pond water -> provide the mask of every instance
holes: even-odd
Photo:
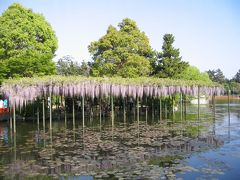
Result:
[[[239,179],[240,175],[240,100],[231,100],[230,107],[225,100],[216,100],[215,108],[211,105],[201,105],[199,119],[197,114],[198,110],[196,105],[188,105],[186,109],[186,114],[177,112],[172,116],[160,119],[157,109],[155,113],[148,111],[147,115],[144,109],[140,109],[140,117],[138,121],[136,112],[127,113],[125,123],[122,112],[116,112],[114,126],[113,128],[110,116],[102,117],[101,122],[97,116],[89,117],[85,116],[85,128],[82,127],[81,114],[76,112],[76,120],[74,124],[70,113],[66,122],[63,114],[55,114],[53,121],[53,130],[48,129],[50,123],[46,120],[46,129],[43,128],[41,118],[39,126],[36,119],[32,121],[27,121],[17,120],[17,134],[11,133],[8,121],[0,122],[0,179],[69,179],[73,180],[92,179]]]

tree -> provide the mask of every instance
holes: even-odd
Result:
[[[68,76],[71,75],[79,75],[80,73],[80,65],[76,62],[74,61],[73,57],[72,57],[68,55],[66,56],[64,56],[58,60],[56,67],[57,69],[57,74],[60,75]]]
[[[68,55],[67,56],[63,56],[63,57],[59,59],[56,66],[58,76],[59,75],[68,76],[72,75],[76,76],[77,75],[89,76],[90,74],[90,68],[89,64],[87,64],[84,60],[81,64],[76,61],[74,61],[74,58]]]
[[[14,77],[18,76],[22,77],[23,76],[46,75],[54,74],[56,70],[55,68],[55,64],[52,60],[53,57],[57,48],[57,39],[54,32],[49,24],[42,15],[35,13],[30,9],[27,9],[17,3],[10,6],[0,17],[0,64],[5,67],[0,73],[2,79],[3,78]]]
[[[163,43],[162,49],[163,51],[162,52],[157,54],[157,59],[154,68],[155,68],[153,73],[159,77],[166,78],[173,78],[184,71],[189,65],[188,66],[188,62],[181,61],[182,58],[178,55],[180,55],[179,49],[174,48],[173,46],[174,40],[174,36],[171,34],[165,34],[163,38],[164,42]]]
[[[217,82],[221,84],[225,83],[226,79],[223,73],[220,69],[216,69],[218,70],[208,70],[207,72],[209,76],[209,77],[213,82]]]
[[[187,67],[181,74],[176,75],[177,80],[178,79],[191,80],[195,80],[207,82],[211,82],[211,78],[210,80],[209,76],[207,72],[204,73],[200,72],[200,71],[197,67],[193,66],[191,66]]]
[[[236,82],[240,83],[240,68],[234,77],[233,80]]]
[[[87,77],[90,76],[91,67],[91,63],[88,62],[87,64],[84,60],[81,64],[80,69],[80,75],[87,76]]]
[[[134,21],[126,17],[118,26],[120,30],[110,25],[107,30],[107,33],[97,41],[93,42],[89,45],[89,51],[93,57],[92,72],[93,76],[110,76],[119,75],[125,77],[130,77],[145,76],[149,75],[151,71],[151,67],[149,59],[152,54],[152,50],[149,44],[148,38],[143,31],[141,32]]]

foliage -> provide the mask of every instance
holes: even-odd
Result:
[[[72,57],[68,55],[66,56],[64,56],[58,60],[56,67],[57,69],[57,73],[58,75],[69,76],[74,76],[78,75],[89,76],[90,72],[90,67],[87,63],[83,61],[82,64],[80,64],[76,61],[74,61],[73,57]]]
[[[225,91],[227,92],[229,89],[231,92],[231,94],[240,94],[240,83],[233,81],[229,81],[229,82],[224,84]]]
[[[168,86],[191,86],[212,87],[218,87],[222,88],[222,85],[218,84],[219,83],[200,81],[187,80],[173,79],[164,78],[146,77],[133,78],[111,77],[95,77],[73,76],[63,76],[55,75],[53,76],[36,77],[30,78],[16,78],[4,80],[3,85],[4,86],[12,85],[31,86],[36,86],[42,84],[48,85],[53,84],[76,84],[79,82],[89,81],[102,84],[107,83],[111,84],[118,85],[147,86],[161,86],[159,87]]]
[[[145,76],[146,74],[150,74],[150,68],[149,61],[145,61],[147,60],[142,56],[135,55],[131,55],[128,57],[128,61],[125,64],[122,69],[119,70],[118,74],[123,77],[132,77],[130,78],[141,76]]]
[[[174,78],[179,79],[192,80],[196,80],[208,82],[212,82],[211,81],[207,73],[206,72],[204,73],[200,72],[200,71],[197,67],[193,66],[191,66],[187,67],[181,74],[176,75],[176,77]]]
[[[177,75],[181,73],[189,66],[188,63],[181,60],[179,49],[174,48],[173,46],[174,40],[174,36],[171,34],[165,34],[163,38],[164,42],[163,43],[162,50],[164,50],[160,53],[158,53],[156,57],[157,57],[154,67],[154,74],[158,76],[158,77],[167,78],[173,78],[177,76]]]
[[[91,43],[89,47],[89,51],[93,57],[93,67],[92,72],[93,76],[113,76],[117,75],[125,77],[130,77],[147,76],[151,71],[151,67],[150,63],[149,58],[152,54],[152,51],[149,42],[148,38],[145,33],[141,32],[134,21],[126,17],[118,26],[119,30],[113,26],[109,26],[106,34],[97,41]]]
[[[233,80],[238,83],[240,83],[240,68],[234,77]]]
[[[34,75],[50,75],[55,73],[55,65],[52,59],[57,48],[57,40],[55,34],[50,25],[45,19],[42,15],[32,12],[32,10],[24,8],[19,4],[15,3],[10,6],[0,17],[0,63],[2,68],[0,74],[0,78],[19,77],[31,77]]]
[[[216,82],[222,84],[225,82],[226,82],[225,76],[224,76],[223,72],[219,69],[215,70],[208,70],[207,72],[209,76],[210,79],[214,82]]]
[[[100,96],[105,97],[111,96],[120,97],[126,97],[126,96],[135,98],[137,97],[142,98],[143,96],[148,97],[162,97],[176,94],[180,93],[192,95],[197,95],[199,89],[201,94],[214,95],[212,94],[220,95],[222,92],[222,87],[215,83],[198,81],[177,80],[154,78],[140,77],[142,78],[123,78],[119,77],[109,78],[103,78],[75,76],[47,76],[43,77],[14,79],[5,80],[2,85],[1,90],[6,98],[9,98],[9,102],[22,106],[25,101],[28,102],[34,101],[37,97],[53,95],[60,95],[74,97],[72,96],[81,97],[86,96],[93,99]]]
[[[91,67],[91,63],[88,62],[87,64],[84,60],[81,64],[80,69],[80,75],[89,77],[90,75]]]

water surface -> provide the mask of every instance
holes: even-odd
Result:
[[[53,130],[49,130],[49,121],[46,122],[46,129],[43,128],[41,118],[39,126],[36,119],[33,121],[23,121],[19,119],[17,122],[17,134],[12,134],[8,122],[0,122],[0,177],[3,179],[46,179],[50,178],[63,179],[92,179],[96,178],[109,179],[176,179],[180,178],[187,179],[238,179],[240,175],[240,100],[234,100],[229,107],[226,101],[216,101],[215,109],[210,105],[202,105],[200,109],[200,117],[197,116],[197,106],[188,105],[186,115],[176,112],[174,116],[168,116],[168,118],[160,118],[157,109],[154,114],[149,111],[147,117],[144,109],[140,110],[140,117],[138,121],[136,112],[128,113],[125,123],[121,112],[116,112],[114,126],[113,128],[110,116],[102,117],[101,123],[98,116],[89,117],[85,116],[86,128],[82,128],[82,123],[81,114],[76,113],[76,121],[74,124],[70,113],[66,123],[63,116],[55,115],[53,123]]]

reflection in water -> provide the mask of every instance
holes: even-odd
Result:
[[[119,127],[120,128],[115,127],[114,136],[113,140],[109,134],[109,128],[101,132],[87,128],[82,130],[82,137],[77,138],[76,141],[70,137],[75,133],[71,130],[67,130],[67,134],[59,132],[54,135],[51,129],[48,137],[46,134],[46,139],[48,139],[48,143],[46,147],[39,151],[39,160],[34,163],[32,167],[39,167],[40,170],[35,169],[31,169],[32,172],[41,174],[56,175],[64,173],[77,174],[81,172],[91,173],[93,171],[97,171],[100,169],[106,173],[113,168],[127,166],[135,166],[137,163],[157,157],[179,154],[186,155],[193,152],[220,146],[223,142],[211,136],[206,136],[190,138],[186,136],[182,137],[179,136],[179,132],[183,130],[176,124],[172,124],[171,130],[167,128],[167,122],[163,122],[160,124],[156,124],[153,126],[146,125],[138,121],[127,128],[127,131],[124,136],[123,128]],[[29,161],[23,162],[16,161],[18,163],[12,163],[7,167],[11,169],[20,163],[25,163],[23,167],[28,166]],[[185,135],[191,131],[187,130],[193,125],[188,123],[184,125],[185,129]],[[176,131],[172,137],[168,137],[168,135],[172,130]],[[146,164],[144,168],[152,167]],[[134,176],[134,174],[129,174],[130,178]],[[78,129],[76,133],[79,131],[81,135],[81,129]]]
[[[14,159],[14,162],[16,162],[17,156],[17,149],[16,144],[17,146],[16,137],[16,133],[14,133],[14,141],[13,139],[14,145],[13,144],[14,157],[13,155]]]
[[[198,152],[210,151],[225,146],[223,139],[218,137],[219,131],[215,128],[213,134],[211,126],[221,122],[223,117],[222,112],[216,111],[216,119],[211,117],[211,110],[207,107],[201,107],[201,111],[206,115],[201,116],[201,121],[196,121],[197,113],[197,107],[188,107],[187,120],[182,120],[184,108],[175,114],[175,120],[164,119],[160,120],[161,116],[160,110],[152,122],[148,124],[147,107],[140,108],[138,100],[136,106],[136,119],[131,123],[127,122],[131,117],[126,118],[125,110],[123,109],[123,116],[118,120],[119,114],[114,120],[114,113],[107,119],[101,120],[101,113],[92,119],[93,121],[91,127],[85,126],[84,117],[75,119],[82,119],[82,126],[76,127],[74,121],[71,129],[67,129],[67,125],[66,121],[53,121],[53,129],[46,130],[44,126],[42,132],[36,127],[32,127],[30,122],[25,124],[28,129],[19,129],[19,135],[13,134],[13,144],[9,143],[7,127],[2,128],[0,135],[1,139],[0,156],[2,160],[0,163],[0,176],[12,178],[18,176],[19,178],[49,175],[57,178],[69,175],[89,175],[98,178],[104,178],[111,177],[133,179],[150,178],[173,177],[177,171],[190,171],[188,167],[181,162]],[[229,117],[228,122],[228,138],[230,143],[230,137],[231,127]],[[157,163],[154,159],[158,160],[165,163]],[[59,128],[55,128],[54,124],[58,124]],[[172,161],[165,161],[168,157]],[[12,153],[15,153],[11,161]],[[158,164],[165,164],[160,166]],[[81,122],[75,121],[80,124]]]

